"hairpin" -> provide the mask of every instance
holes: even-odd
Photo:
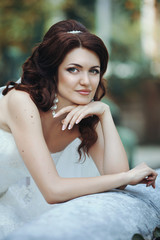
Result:
[[[71,31],[66,32],[69,33],[74,34],[83,33],[81,31],[77,30],[73,30]]]

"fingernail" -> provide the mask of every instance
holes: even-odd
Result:
[[[70,130],[72,127],[69,123],[68,129]]]
[[[77,120],[76,123],[77,125],[79,122],[79,120]]]
[[[55,114],[54,113],[53,118],[57,117],[57,114]]]
[[[66,126],[64,125],[62,125],[62,130],[63,132],[66,128]]]

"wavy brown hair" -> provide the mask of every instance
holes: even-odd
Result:
[[[95,35],[90,33],[82,24],[74,20],[65,20],[57,23],[52,26],[45,35],[41,43],[36,46],[33,50],[32,54],[26,61],[23,65],[23,73],[21,79],[21,83],[9,82],[3,92],[4,95],[13,88],[29,93],[31,98],[39,109],[45,112],[49,110],[53,104],[54,97],[56,92],[58,91],[57,86],[58,77],[57,74],[59,65],[61,64],[67,54],[72,50],[80,47],[85,48],[92,51],[98,55],[100,62],[100,79],[99,84],[94,97],[94,101],[99,101],[105,94],[105,90],[104,83],[102,78],[107,68],[108,58],[108,53],[106,48],[103,42],[100,38]],[[89,148],[96,142],[97,138],[97,134],[95,128],[99,120],[97,116],[94,116],[83,119],[79,124],[79,130],[81,134],[82,141],[79,147],[77,148],[81,158],[81,149],[88,154]],[[78,33],[70,33],[70,31],[81,31]]]

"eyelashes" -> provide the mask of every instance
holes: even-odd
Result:
[[[69,68],[66,70],[71,73],[75,73],[79,71],[77,68],[73,67]]]
[[[89,71],[95,75],[100,73],[101,72],[97,69],[92,69]]]
[[[81,71],[79,69],[74,67],[71,67],[66,70],[71,73],[77,73]],[[89,72],[94,75],[96,75],[100,74],[100,71],[98,69],[92,68],[94,69],[90,69]]]

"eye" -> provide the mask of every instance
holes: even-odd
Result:
[[[77,73],[78,71],[78,69],[74,67],[70,67],[72,68],[68,68],[67,71],[71,73]]]
[[[101,72],[97,69],[91,69],[90,72],[95,75],[99,74]]]

